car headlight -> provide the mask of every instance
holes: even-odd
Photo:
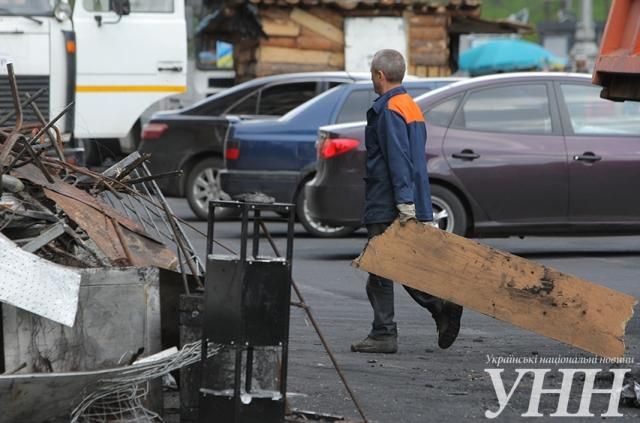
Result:
[[[64,21],[71,18],[72,14],[72,10],[67,0],[59,1],[54,10],[54,15],[56,19],[60,22]]]

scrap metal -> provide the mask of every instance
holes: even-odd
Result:
[[[201,287],[204,269],[184,231],[155,182],[156,178],[168,175],[151,175],[145,163],[150,158],[134,153],[101,173],[71,163],[65,158],[61,133],[56,124],[74,104],[70,104],[48,122],[34,102],[45,90],[21,95],[12,66],[8,63],[7,67],[14,109],[0,118],[0,232],[23,249],[55,263],[84,268],[98,267],[153,266],[182,272],[185,292],[190,292],[186,277],[192,274]],[[31,107],[37,120],[25,122],[23,111],[27,107]]]
[[[34,313],[70,327],[74,325],[78,304],[78,297],[81,279],[80,274],[74,271],[52,263],[19,248],[11,241],[0,234],[0,297],[0,301]]]

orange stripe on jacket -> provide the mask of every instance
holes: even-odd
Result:
[[[424,122],[424,117],[421,111],[410,95],[403,93],[391,97],[388,102],[388,109],[399,113],[404,119],[407,124],[414,122]]]

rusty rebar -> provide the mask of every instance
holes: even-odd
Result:
[[[22,109],[24,109],[39,98],[46,92],[46,88],[41,88],[34,94],[30,96],[30,98],[21,104]],[[2,118],[0,118],[0,126],[4,125],[8,121],[16,114],[17,110],[15,108]]]
[[[0,174],[5,173],[4,165],[15,144],[18,140],[23,121],[23,117],[16,77],[14,71],[12,63],[7,64],[7,69],[11,93],[16,113],[16,122],[13,130],[2,145],[2,150],[0,153],[0,167],[2,167]]]
[[[65,161],[65,159],[63,151],[61,135],[59,130],[55,125],[52,129],[55,133],[55,137],[51,133],[51,131],[47,131],[47,134],[58,156],[61,161]],[[30,105],[39,121],[45,127],[47,123],[44,116],[41,112],[38,106],[34,101]],[[32,97],[27,93],[26,96],[28,100]]]

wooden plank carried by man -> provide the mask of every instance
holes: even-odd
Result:
[[[403,226],[396,221],[384,234],[370,240],[360,257],[353,262],[354,266],[455,303],[550,338],[558,340],[603,357],[622,357],[625,351],[624,336],[626,324],[631,318],[637,300],[633,297],[493,248],[413,220]]]

